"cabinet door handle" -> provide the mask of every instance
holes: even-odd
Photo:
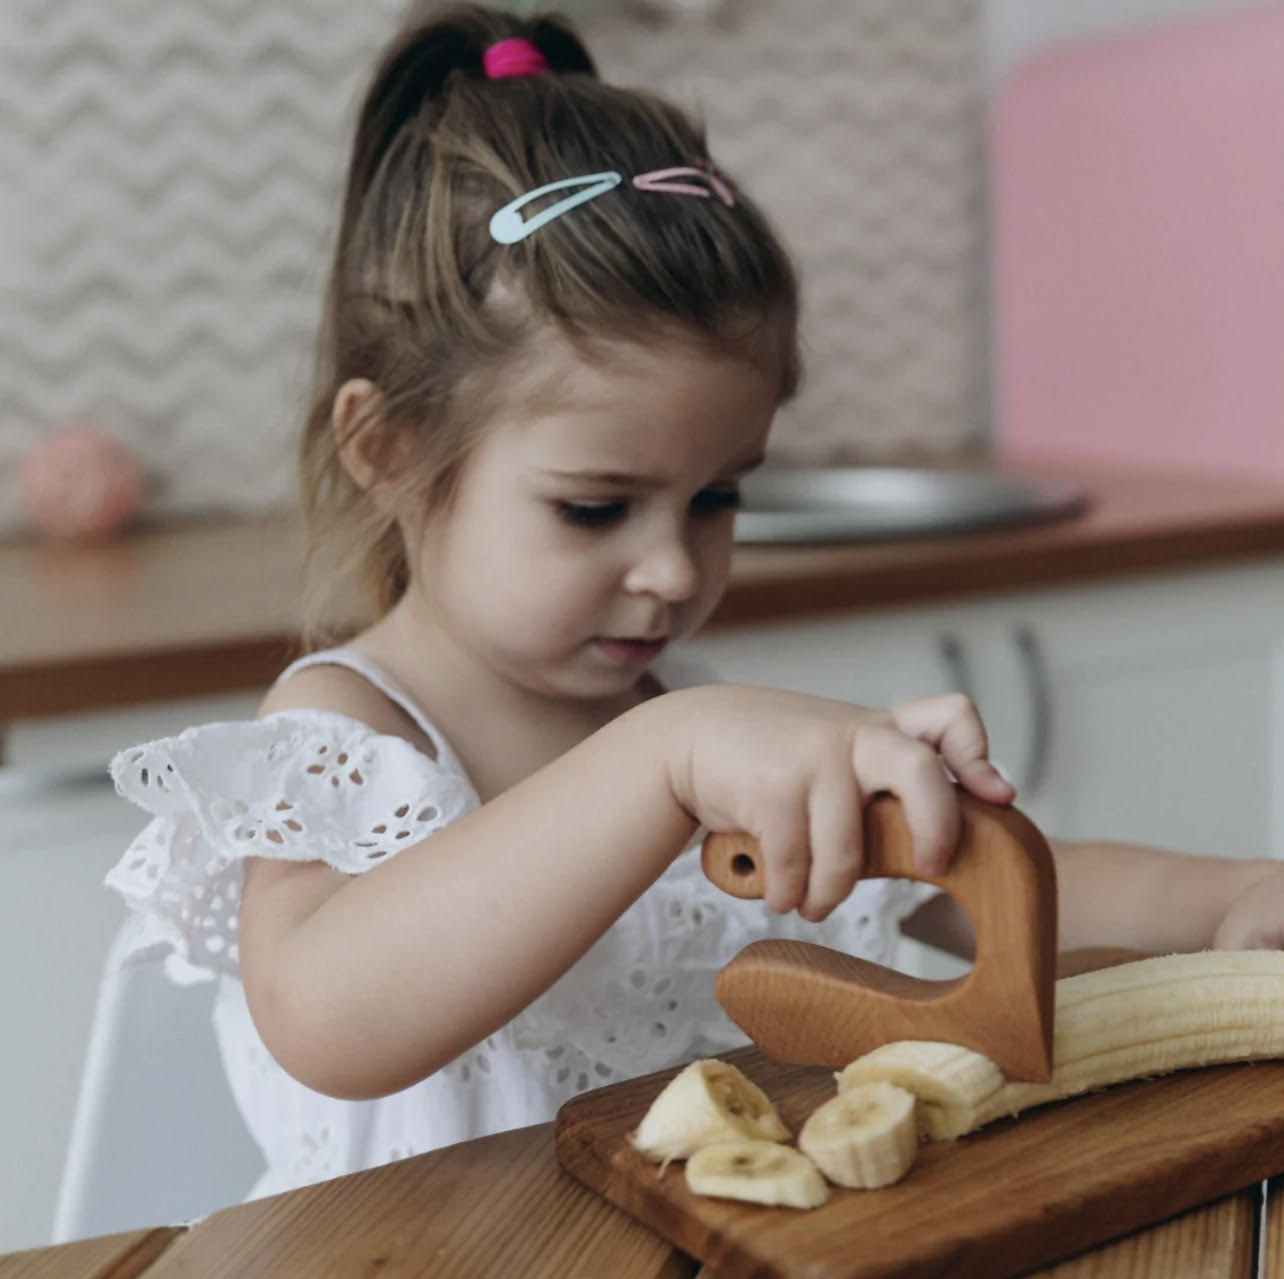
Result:
[[[1017,784],[1018,794],[1030,795],[1037,793],[1045,778],[1051,742],[1052,724],[1052,709],[1046,663],[1032,627],[1022,625],[1015,629],[1015,644],[1021,657],[1029,692],[1031,711],[1031,741],[1024,775]]]
[[[939,637],[938,646],[941,659],[946,669],[951,691],[962,692],[975,703],[974,689],[972,684],[970,666],[963,646],[957,635],[951,632],[945,632]]]

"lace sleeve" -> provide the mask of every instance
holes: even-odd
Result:
[[[171,950],[196,967],[237,975],[236,925],[245,856],[322,862],[349,875],[374,867],[480,805],[467,778],[429,758],[401,737],[379,733],[342,713],[292,709],[254,720],[210,723],[123,750],[110,763],[117,792],[154,815],[104,881],[123,895],[134,917],[128,957],[141,958]]]

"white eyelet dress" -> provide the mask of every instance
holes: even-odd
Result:
[[[309,664],[338,663],[362,674],[409,714],[439,748],[435,761],[398,736],[382,734],[340,713],[309,709],[281,711],[255,720],[207,723],[118,752],[110,766],[118,792],[154,815],[105,880],[131,907],[133,931],[125,963],[162,962],[174,982],[218,980],[214,1025],[230,1088],[267,1165],[248,1200],[496,1132],[549,1120],[573,1094],[748,1043],[714,998],[714,977],[748,942],[765,937],[801,938],[886,964],[892,961],[901,919],[937,891],[929,885],[901,880],[864,880],[822,924],[812,924],[721,893],[701,873],[699,836],[561,979],[505,1026],[429,1077],[401,1092],[368,1102],[333,1099],[301,1085],[276,1064],[254,1027],[238,974],[237,915],[245,856],[322,861],[348,874],[362,874],[479,806],[478,795],[446,739],[394,681],[353,648],[336,648],[310,654],[289,666],[280,679]],[[717,680],[691,660],[667,652],[652,669],[667,690]]]

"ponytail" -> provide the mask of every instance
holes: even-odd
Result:
[[[592,59],[576,33],[560,18],[541,15],[527,22],[518,17],[472,4],[457,4],[445,8],[421,1],[411,7],[410,17],[379,60],[360,111],[348,173],[344,207],[344,225],[360,204],[393,140],[407,123],[427,113],[446,96],[454,77],[485,78],[484,51],[501,40],[517,37],[528,39],[545,56],[551,75],[598,75]]]

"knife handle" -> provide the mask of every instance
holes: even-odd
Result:
[[[949,869],[942,877],[923,872],[914,861],[912,838],[899,801],[885,792],[867,802],[864,818],[864,855],[861,878],[906,878],[934,883],[948,892],[967,908],[967,898],[1005,890],[1008,881],[990,873],[994,867],[979,860],[969,847],[977,842],[1002,844],[995,857],[1023,856],[1028,840],[1044,841],[1017,810],[985,803],[956,785],[955,792],[962,814],[959,844]],[[702,853],[702,869],[708,880],[727,894],[743,899],[761,899],[765,894],[765,873],[760,845],[755,837],[743,832],[716,832],[706,836]],[[1005,822],[1002,814],[1016,814],[1016,821]]]
[[[865,805],[863,878],[904,878],[932,883],[953,897],[969,916],[977,936],[973,971],[951,981],[925,981],[825,947],[783,940],[765,940],[748,945],[719,975],[716,995],[729,1015],[768,1054],[784,1061],[842,1065],[883,1042],[903,1038],[951,1041],[991,1056],[1011,1079],[1046,1080],[1051,1072],[1057,922],[1055,866],[1047,842],[1029,819],[1013,807],[987,804],[956,785],[962,833],[949,869],[942,875],[928,874],[915,865],[911,835],[900,800],[885,793]],[[703,843],[702,866],[707,879],[738,899],[763,897],[763,860],[758,840],[743,832],[710,834]]]

